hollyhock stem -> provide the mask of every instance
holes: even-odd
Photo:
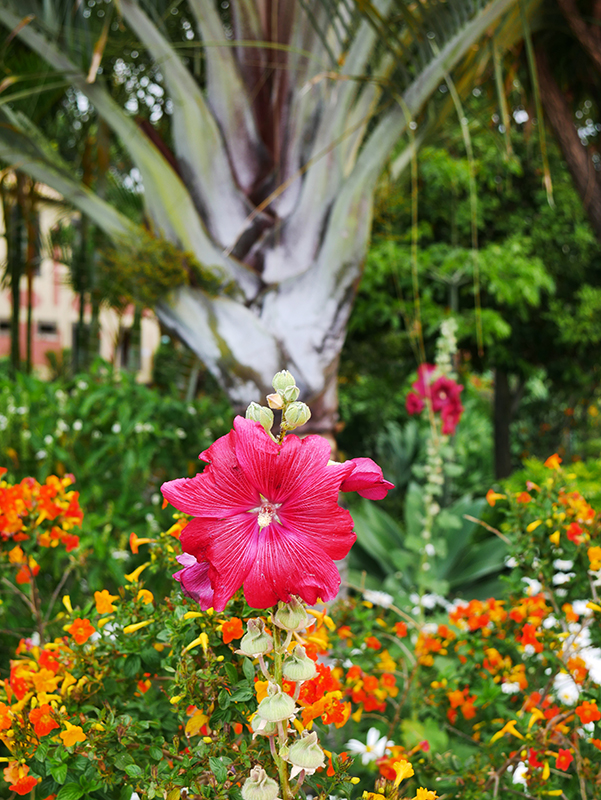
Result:
[[[261,671],[266,680],[271,681],[272,677],[267,667],[266,663],[262,654],[260,654],[258,658]]]
[[[280,629],[274,625],[273,633],[274,643],[274,679],[277,685],[283,689],[282,656],[284,651],[282,646]],[[273,756],[279,773],[282,800],[291,800],[294,796],[290,788],[288,776],[288,767],[286,761],[277,754]],[[280,751],[287,742],[287,722],[279,724],[280,737],[279,738]]]

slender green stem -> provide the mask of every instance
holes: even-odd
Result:
[[[283,659],[281,633],[280,629],[275,625],[273,630],[274,646],[274,679],[278,686],[283,689],[283,678],[282,667]],[[278,771],[282,796],[282,800],[292,800],[293,794],[290,788],[288,774],[288,767],[286,761],[277,754],[274,758]],[[286,727],[283,723],[284,739],[279,744],[280,749],[287,744],[287,736]]]

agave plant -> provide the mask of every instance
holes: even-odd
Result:
[[[331,431],[335,422],[337,364],[370,233],[373,192],[380,173],[402,135],[418,123],[425,126],[424,108],[441,82],[454,70],[459,88],[470,86],[490,51],[487,40],[494,33],[497,48],[510,45],[520,34],[516,0],[427,0],[418,4],[397,0],[303,0],[278,3],[268,0],[231,0],[230,5],[193,0],[171,6],[148,0],[119,0],[119,18],[110,26],[85,4],[62,0],[4,0],[0,6],[0,23],[51,67],[50,82],[72,87],[86,99],[125,148],[141,177],[147,223],[155,234],[191,254],[228,292],[200,283],[176,286],[157,302],[156,313],[192,349],[218,379],[235,405],[242,406],[268,392],[271,375],[283,368],[291,369],[312,408],[314,430]],[[141,235],[141,227],[81,182],[29,117],[10,102],[24,94],[8,82],[0,109],[0,158],[55,188],[121,246]],[[169,136],[162,139],[152,125],[139,123],[116,94],[111,61],[103,59],[114,30],[130,32],[138,49],[153,59],[172,107]],[[174,38],[171,10],[186,20],[193,42]],[[194,44],[201,63],[182,54]],[[114,7],[105,1],[102,14]]]

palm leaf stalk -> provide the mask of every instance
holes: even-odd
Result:
[[[516,0],[431,0],[413,5],[397,0],[310,0],[283,4],[268,0],[231,0],[228,20],[207,0],[191,0],[179,8],[196,30],[204,59],[199,80],[197,59],[183,59],[179,45],[168,36],[169,6],[137,0],[120,0],[122,22],[156,63],[172,105],[170,142],[174,157],[112,97],[110,82],[98,74],[100,57],[110,43],[90,35],[87,60],[75,46],[74,26],[86,24],[79,6],[65,14],[64,3],[30,0],[35,16],[24,26],[18,0],[6,0],[0,7],[0,23],[46,61],[54,74],[85,95],[103,121],[120,140],[143,178],[146,215],[153,232],[192,254],[200,264],[222,278],[231,291],[216,294],[200,286],[179,286],[157,303],[156,313],[203,361],[239,408],[269,392],[271,375],[283,368],[291,369],[313,410],[313,430],[332,432],[336,419],[338,361],[370,234],[374,190],[381,171],[413,118],[422,124],[425,105],[448,73],[489,57],[488,39],[494,30],[497,49],[514,44]],[[136,235],[137,226],[74,177],[29,119],[5,103],[0,108],[0,158],[52,186],[118,243]]]

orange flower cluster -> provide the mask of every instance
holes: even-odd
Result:
[[[455,724],[458,716],[457,708],[460,710],[464,719],[469,720],[476,716],[476,711],[474,704],[477,698],[476,695],[469,695],[469,688],[465,687],[462,691],[458,689],[447,693],[447,697],[451,707],[447,711],[447,717],[451,724]]]
[[[449,645],[456,637],[455,633],[445,625],[439,625],[435,632],[431,632],[426,629],[421,630],[415,645],[415,652],[418,662],[425,666],[431,666],[434,662],[434,655],[447,655]]]
[[[342,727],[348,721],[351,711],[351,703],[344,701],[341,686],[330,667],[316,662],[317,675],[302,684],[297,702],[302,707],[301,718],[304,726],[309,727],[314,719],[320,718],[324,724],[333,724],[338,728]],[[291,696],[295,694],[296,683],[284,681],[283,688]]]
[[[346,671],[344,692],[354,704],[360,707],[360,711],[371,712],[375,711],[384,712],[386,708],[387,697],[395,697],[398,693],[395,676],[389,672],[383,672],[379,676],[366,674],[359,666],[353,665]],[[342,670],[337,670],[337,673],[342,673]]]
[[[16,543],[31,539],[35,536],[36,543],[43,547],[55,547],[63,543],[68,553],[79,545],[79,537],[71,532],[74,527],[81,525],[83,514],[79,505],[79,492],[67,489],[75,481],[71,474],[62,478],[52,475],[42,484],[30,477],[23,479],[20,483],[12,485],[1,478],[8,470],[0,467],[0,539],[5,542],[10,541]],[[9,552],[9,562],[21,566],[16,580],[21,583],[28,582],[39,569],[31,557],[27,557],[21,547],[17,545]]]
[[[41,647],[32,644],[31,640],[22,639],[17,649],[18,658],[11,661],[10,676],[0,684],[3,696],[0,702],[0,739],[12,753],[24,743],[30,753],[32,745],[36,746],[38,740],[57,730],[66,747],[87,739],[81,727],[64,718],[64,712],[58,710],[66,696],[83,685],[85,678],[78,683],[69,670],[73,660],[73,653],[62,638]],[[26,772],[18,779],[23,781],[22,786],[31,784],[31,778]],[[9,777],[17,774],[15,766]]]
[[[493,598],[490,598],[484,602],[477,600],[472,600],[468,603],[459,605],[454,611],[449,614],[449,618],[450,622],[462,630],[475,631],[481,629],[488,629],[491,624],[502,624],[507,617],[507,613],[504,607],[504,601],[500,601]]]

